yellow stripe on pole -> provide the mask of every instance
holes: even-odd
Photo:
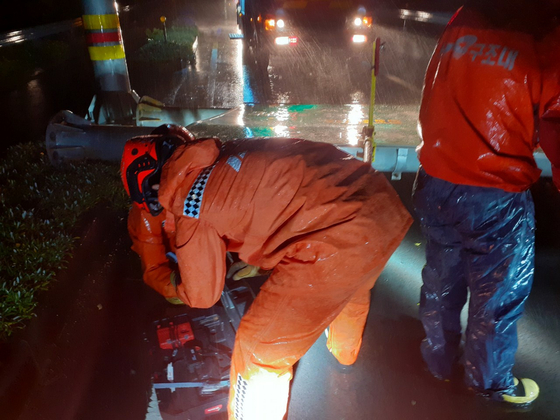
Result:
[[[120,59],[125,59],[125,54],[124,49],[122,45],[118,45],[114,46],[106,46],[92,47],[88,47],[91,61],[98,61]]]
[[[85,30],[97,30],[112,29],[116,29],[120,27],[118,15],[116,14],[108,14],[104,15],[82,15]]]

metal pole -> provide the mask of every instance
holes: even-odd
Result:
[[[117,3],[111,0],[82,0],[84,13],[82,17],[90,57],[94,70],[98,92],[98,97],[94,99],[95,109],[91,116],[95,122],[100,124],[113,123],[129,123],[133,121],[135,110],[135,101],[131,87],[126,60],[117,7]]]
[[[362,135],[364,138],[364,143],[363,147],[364,153],[363,157],[364,161],[370,163],[375,161],[376,145],[374,138],[375,133],[374,122],[375,93],[376,91],[376,78],[379,68],[379,59],[380,39],[376,38],[373,44],[371,74],[371,88],[368,121],[368,126],[363,128]]]

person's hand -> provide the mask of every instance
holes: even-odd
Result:
[[[265,274],[259,267],[248,264],[242,261],[238,261],[231,266],[227,274],[226,278],[231,278],[235,281],[241,280],[241,279],[254,277]]]
[[[177,285],[180,284],[180,278],[178,274],[176,271],[172,271],[170,275],[170,282],[173,287],[176,291]],[[176,305],[185,305],[185,304],[180,298],[176,297],[169,297],[165,299],[170,303]]]
[[[185,304],[180,298],[176,297],[170,297],[165,299],[171,304],[178,305],[185,305]]]

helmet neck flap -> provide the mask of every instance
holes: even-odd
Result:
[[[178,137],[159,134],[154,135],[150,135],[135,137],[127,141],[123,155],[121,167],[121,176],[126,190],[134,203],[156,216],[163,210],[158,200],[158,192],[162,169],[165,163],[173,153],[178,146],[186,142]]]

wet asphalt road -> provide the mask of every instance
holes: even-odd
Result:
[[[545,213],[559,203],[558,194],[551,190],[550,184],[543,181],[534,187],[538,221],[536,269],[533,291],[526,306],[525,315],[518,324],[519,343],[514,374],[531,377],[542,387],[540,397],[529,410],[521,411],[476,397],[463,388],[460,380],[450,383],[444,383],[434,379],[426,372],[418,349],[424,334],[417,313],[424,244],[416,221],[402,244],[390,260],[372,292],[372,302],[361,353],[355,365],[349,370],[342,369],[327,351],[323,336],[301,361],[295,377],[289,419],[326,419],[331,420],[354,419],[367,420],[379,418],[395,420],[424,419],[437,420],[546,419],[560,419],[560,405],[556,396],[560,388],[560,315],[558,275],[558,255],[560,244],[557,235],[560,227],[558,218],[553,221],[546,218]],[[409,193],[413,180],[413,174],[406,174],[401,181],[392,183],[410,209]],[[463,312],[463,326],[467,319]]]
[[[424,243],[416,222],[382,274],[372,293],[372,303],[360,356],[354,366],[342,369],[326,349],[322,336],[297,366],[287,420],[384,420],[513,419],[549,420],[560,419],[560,314],[558,277],[560,242],[560,195],[552,189],[549,179],[542,179],[533,189],[537,210],[537,249],[535,283],[523,318],[519,323],[519,349],[514,373],[535,379],[541,387],[541,396],[530,409],[521,411],[475,397],[463,389],[460,382],[444,383],[434,380],[424,369],[418,349],[423,333],[417,314]],[[19,387],[2,393],[0,418],[24,420],[102,420],[108,419],[145,420],[150,393],[151,362],[144,336],[152,322],[167,311],[166,304],[140,281],[139,261],[129,248],[124,215],[115,216],[99,214],[90,219],[82,248],[44,301],[38,317],[2,351],[3,360],[18,360]],[[139,94],[151,96],[169,105],[209,107],[234,107],[245,102],[266,103],[322,103],[326,104],[367,103],[370,88],[367,73],[349,65],[342,51],[334,52],[331,58],[307,49],[294,63],[274,55],[266,72],[242,64],[241,42],[230,40],[228,34],[236,31],[233,4],[219,0],[186,3],[172,2],[162,11],[165,2],[155,4],[150,13],[155,20],[162,14],[181,16],[196,23],[201,31],[196,65],[163,79],[156,80],[131,68],[133,87]],[[399,28],[378,25],[375,32],[385,42],[377,90],[377,103],[411,105],[418,104],[423,73],[434,45],[436,29],[429,32],[412,26],[405,32]],[[409,209],[413,174],[404,174],[402,180],[392,182]],[[125,42],[136,21],[132,13],[121,17]],[[138,15],[148,19],[145,10]]]
[[[368,104],[370,96],[370,75],[369,71],[371,56],[369,48],[353,49],[341,43],[339,37],[323,33],[323,39],[329,39],[327,43],[301,44],[287,53],[279,50],[272,52],[268,68],[248,65],[242,59],[242,40],[231,40],[228,34],[237,33],[234,2],[230,0],[214,0],[210,2],[190,2],[188,6],[179,6],[177,2],[170,2],[169,8],[152,10],[151,22],[155,22],[160,14],[167,14],[171,23],[173,18],[195,22],[200,32],[196,65],[159,80],[148,75],[142,76],[142,69],[130,68],[132,86],[139,95],[154,97],[168,105],[208,107],[234,107],[243,103],[274,104]],[[428,28],[408,24],[406,31],[398,27],[375,25],[373,36],[379,37],[383,45],[380,59],[381,67],[377,84],[376,102],[380,104],[417,104],[420,98],[423,75],[441,27],[435,26]],[[124,39],[135,37],[136,14],[141,15],[143,21],[148,20],[143,12],[132,12],[121,17]],[[131,29],[126,28],[129,20]]]

